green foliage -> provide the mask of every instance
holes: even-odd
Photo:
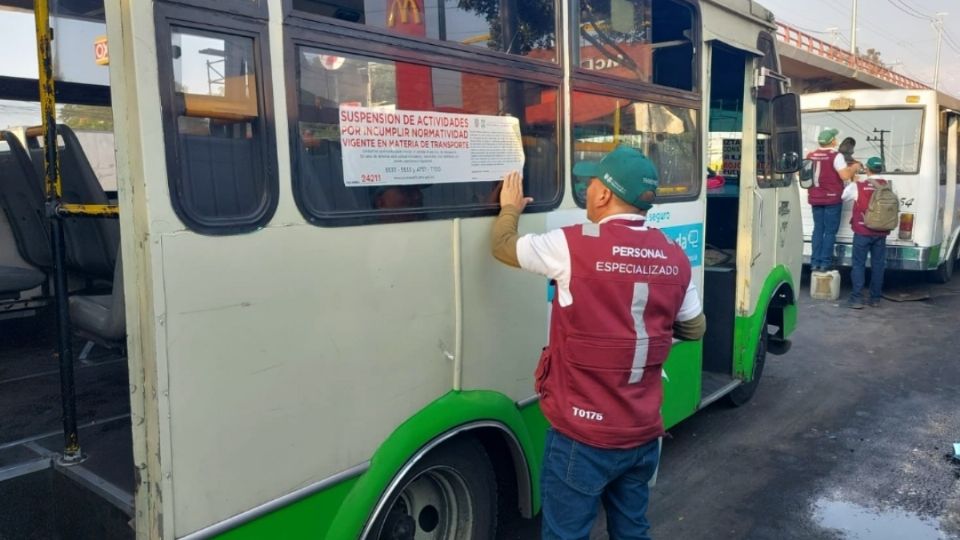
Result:
[[[59,121],[69,126],[75,130],[90,131],[100,131],[113,132],[112,110],[108,107],[72,104],[65,104],[58,113]]]
[[[550,0],[527,0],[523,1],[503,0],[503,4],[510,1],[517,13],[511,22],[517,27],[509,31],[511,36],[506,40],[501,13],[501,0],[459,0],[458,5],[460,9],[474,12],[484,17],[490,25],[490,32],[489,46],[494,49],[523,54],[535,49],[553,49],[555,45],[555,25],[554,2]]]

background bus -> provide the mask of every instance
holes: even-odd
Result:
[[[387,537],[412,528],[433,538],[488,537],[518,514],[532,516],[539,509],[539,469],[546,426],[533,391],[533,369],[548,332],[547,282],[497,264],[489,254],[489,233],[496,206],[497,180],[454,144],[432,152],[384,152],[392,163],[362,171],[343,119],[358,116],[456,124],[479,138],[502,137],[502,149],[522,146],[525,191],[536,199],[520,223],[526,233],[584,220],[582,191],[570,174],[573,164],[624,143],[640,148],[657,163],[664,181],[648,221],[684,246],[709,320],[704,341],[677,343],[664,369],[664,421],[670,427],[719,398],[745,403],[757,388],[767,351],[783,352],[796,322],[801,233],[795,177],[800,155],[797,97],[784,93],[770,13],[749,1],[624,0],[504,4],[403,1],[199,0],[106,3],[60,0],[61,16],[105,23],[109,46],[109,86],[58,80],[68,96],[109,96],[116,142],[120,245],[114,258],[97,258],[114,272],[90,278],[104,320],[119,320],[122,346],[98,358],[123,372],[78,382],[84,463],[65,465],[35,446],[48,432],[0,441],[0,449],[31,457],[0,481],[0,494],[23,493],[25,484],[50,491],[60,513],[13,512],[0,521],[0,533],[47,530],[105,538],[129,536],[128,518],[139,538]],[[727,185],[708,193],[704,186],[706,159],[721,149]],[[2,420],[36,406],[37,392],[10,393]],[[61,125],[63,159],[90,165],[86,153]],[[39,181],[31,142],[13,137],[7,150],[26,149],[21,171]],[[42,309],[18,305],[22,325],[46,325]],[[3,360],[16,364],[33,342],[20,340]],[[61,497],[78,485],[99,498]],[[10,301],[50,297],[43,287]],[[371,129],[368,139],[379,145],[388,132]],[[17,266],[31,268],[30,258],[17,251]],[[8,98],[36,102],[37,94],[22,93]]]
[[[817,134],[826,127],[839,129],[838,141],[851,136],[857,141],[855,157],[863,163],[871,156],[881,156],[887,164],[883,176],[890,180],[901,202],[900,226],[887,237],[887,268],[929,272],[932,278],[940,282],[950,281],[958,257],[957,240],[960,229],[960,205],[956,192],[958,161],[957,123],[960,100],[932,90],[851,90],[802,95],[804,150],[810,152],[817,147]],[[851,203],[846,202],[837,239],[835,257],[838,264],[848,267],[851,263],[853,234],[850,224]],[[804,260],[809,261],[810,239],[813,223],[809,205],[803,196]]]

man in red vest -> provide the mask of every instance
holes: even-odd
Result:
[[[853,287],[847,306],[853,309],[861,309],[865,306],[861,295],[865,284],[866,261],[869,253],[871,264],[870,297],[867,304],[873,307],[879,307],[881,298],[886,256],[886,238],[890,231],[882,231],[871,229],[864,224],[864,217],[872,195],[875,190],[874,183],[885,185],[888,181],[878,176],[885,166],[879,157],[872,157],[867,160],[866,167],[869,173],[866,178],[862,178],[848,184],[842,194],[843,201],[854,201],[851,218],[851,226],[854,233],[851,276]]]
[[[841,195],[843,191],[845,182],[853,178],[861,165],[857,161],[847,165],[844,155],[836,151],[838,130],[829,127],[820,132],[818,139],[820,148],[808,154],[807,158],[815,163],[814,185],[808,189],[808,201],[811,206],[814,223],[814,228],[812,234],[810,266],[812,271],[827,271],[832,269],[835,240],[840,224],[842,209]]]
[[[552,426],[547,435],[540,489],[543,497],[542,534],[544,539],[587,539],[601,502],[605,505],[609,537],[619,539],[647,539],[649,526],[646,517],[650,481],[659,463],[659,439],[663,434],[661,373],[674,338],[696,340],[703,337],[705,321],[697,291],[691,280],[691,265],[683,250],[660,231],[647,226],[644,219],[654,200],[659,177],[653,163],[634,148],[619,146],[598,162],[578,162],[573,174],[591,178],[585,194],[588,223],[519,237],[516,229],[520,214],[530,199],[523,196],[519,172],[505,176],[500,197],[501,212],[493,227],[493,254],[501,262],[549,277],[556,285],[551,316],[549,346],[544,349],[534,378],[542,410]]]

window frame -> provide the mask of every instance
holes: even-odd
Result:
[[[364,36],[364,42],[384,45],[386,51],[392,51],[394,47],[407,48],[415,50],[443,50],[447,56],[454,57],[460,61],[476,61],[477,57],[488,57],[490,62],[512,64],[515,59],[526,69],[553,71],[562,71],[565,52],[561,36],[561,21],[560,4],[555,0],[554,21],[555,46],[556,56],[554,61],[541,60],[520,55],[433,38],[414,36],[391,31],[385,28],[326,17],[295,9],[293,5],[294,0],[282,0],[283,26],[299,27],[303,29],[316,31],[321,29],[323,34],[335,34],[339,36],[335,44],[340,43],[340,39]],[[364,51],[373,52],[373,48]]]
[[[686,108],[694,111],[694,117],[697,121],[697,132],[694,139],[696,143],[695,152],[698,158],[697,170],[703,170],[703,125],[702,105],[699,101],[693,102],[683,99],[657,99],[661,96],[642,92],[612,93],[610,86],[604,86],[604,92],[593,89],[571,88],[571,98],[570,109],[572,113],[574,105],[572,101],[574,93],[579,92],[589,93],[617,99],[626,99],[632,102],[640,102],[655,105]],[[679,195],[657,196],[653,204],[659,205],[686,202],[698,200],[703,189],[704,179],[700,177],[700,182],[694,181],[695,190],[691,190],[689,194]],[[571,174],[571,183],[570,187],[574,202],[578,208],[586,208],[577,197],[573,184],[577,178]],[[575,138],[571,137],[568,145],[571,151],[571,157],[575,152]],[[570,129],[573,133],[574,125],[571,113]],[[591,85],[591,88],[598,88]]]
[[[157,44],[158,82],[162,111],[162,121],[168,184],[171,204],[178,217],[190,230],[207,235],[219,236],[251,232],[266,226],[275,214],[279,198],[279,185],[275,118],[273,108],[273,89],[269,56],[268,28],[266,22],[237,17],[218,17],[216,25],[202,22],[210,19],[211,12],[205,10],[158,2],[155,6],[155,23]],[[179,143],[178,128],[179,109],[175,107],[176,95],[172,62],[172,36],[174,27],[205,33],[218,33],[251,39],[256,73],[258,120],[259,127],[255,131],[263,158],[262,168],[263,180],[262,202],[256,211],[245,217],[225,219],[194,215],[183,202],[182,189],[186,184],[180,169],[182,150]]]
[[[694,49],[693,60],[693,87],[690,91],[644,81],[632,80],[582,68],[571,61],[575,56],[572,50],[563,51],[571,57],[570,74],[570,97],[578,92],[582,92],[652,104],[686,108],[694,111],[698,122],[696,137],[697,146],[696,151],[699,161],[697,170],[705,170],[703,166],[704,153],[702,137],[704,132],[702,78],[703,58],[701,40],[702,15],[699,5],[688,0],[670,0],[689,9],[691,13],[691,37]],[[704,182],[702,177],[700,183],[694,182],[696,189],[685,195],[658,196],[654,204],[659,205],[694,201],[700,198]],[[579,47],[579,16],[577,10],[580,2],[574,2],[571,6],[570,24],[568,30],[570,48]],[[577,178],[571,175],[570,186],[575,204],[580,208],[586,207],[577,199],[573,185]],[[575,141],[573,138],[566,144],[573,153]],[[574,125],[571,113],[570,128],[572,133]],[[571,101],[570,110],[575,106]]]
[[[588,70],[572,63],[575,56],[572,50],[563,52],[570,55],[571,62],[570,69],[571,91],[580,89],[579,84],[595,85],[607,88],[622,88],[626,90],[642,87],[647,94],[662,95],[664,99],[679,97],[699,100],[702,94],[703,77],[702,30],[702,14],[698,4],[689,0],[669,0],[690,10],[691,16],[691,41],[693,45],[692,88],[687,90],[657,84],[650,82],[633,80],[604,74],[594,70]],[[571,3],[570,16],[569,41],[571,49],[579,45],[579,28],[580,19],[578,11],[579,0]]]
[[[537,200],[527,206],[527,213],[549,212],[559,207],[563,199],[565,188],[563,163],[564,135],[562,114],[564,102],[562,65],[526,58],[522,56],[465,46],[450,46],[448,42],[415,38],[380,31],[376,28],[317,16],[306,17],[298,12],[286,18],[284,25],[284,76],[287,106],[292,186],[295,202],[302,216],[311,224],[324,227],[335,227],[382,224],[383,216],[397,217],[402,221],[451,219],[498,215],[499,206],[471,207],[465,206],[412,209],[408,212],[356,211],[314,213],[307,206],[301,195],[304,181],[300,173],[299,97],[300,81],[298,76],[300,47],[317,48],[391,62],[410,63],[475,75],[510,79],[525,83],[541,84],[557,89],[556,128],[556,195],[548,200]],[[285,0],[285,5],[292,6],[292,0]]]
[[[775,37],[767,31],[760,31],[757,38],[757,49],[762,52],[761,43],[765,41],[769,43],[772,53],[772,58],[765,54],[756,60],[756,70],[767,66],[763,63],[770,57],[775,65],[776,74],[782,74],[782,66],[780,60]],[[773,154],[773,139],[776,129],[772,109],[773,100],[788,93],[784,83],[780,80],[774,79],[776,86],[776,95],[769,100],[770,106],[769,128],[771,132],[765,140],[767,146],[766,159],[776,159]],[[789,187],[792,183],[794,174],[779,174],[774,171],[773,165],[771,162],[770,169],[771,178],[761,180],[759,173],[756,179],[757,186],[761,189],[772,189]],[[757,126],[758,143],[760,133],[759,126]],[[758,97],[754,106],[760,101]],[[756,113],[759,117],[759,107]]]
[[[220,12],[256,18],[266,21],[269,17],[268,4],[268,0],[159,0],[163,2]]]

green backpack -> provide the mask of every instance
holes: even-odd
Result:
[[[891,231],[897,228],[899,221],[899,199],[892,189],[889,181],[882,184],[872,179],[866,179],[874,189],[864,215],[864,225],[871,229],[879,231]]]

